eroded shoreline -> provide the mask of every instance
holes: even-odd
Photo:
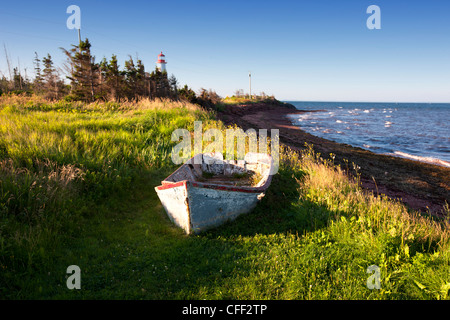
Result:
[[[349,145],[335,142],[309,134],[291,123],[286,115],[293,114],[300,114],[311,111],[298,110],[288,105],[284,106],[272,104],[255,103],[247,105],[226,105],[223,111],[217,112],[218,118],[227,125],[234,124],[245,130],[250,128],[259,129],[279,129],[281,143],[294,149],[300,150],[305,148],[305,143],[312,144],[315,151],[321,154],[323,158],[328,158],[331,154],[335,155],[334,162],[344,168],[353,163],[362,169],[358,170],[361,175],[361,184],[363,188],[371,190],[376,194],[384,194],[392,198],[398,199],[413,209],[438,215],[442,213],[444,204],[450,201],[450,168],[404,158],[381,154],[377,154],[367,150]]]

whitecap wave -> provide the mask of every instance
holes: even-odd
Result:
[[[432,164],[441,166],[448,167],[450,168],[450,162],[442,160],[437,158],[429,157],[424,157],[412,155],[404,152],[398,151],[394,151],[394,153],[388,153],[388,155],[392,155],[401,157],[409,159]]]

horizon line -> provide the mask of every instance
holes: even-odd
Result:
[[[405,104],[409,104],[413,103],[420,104],[450,104],[450,102],[421,102],[413,101],[405,102],[385,101],[355,101],[335,100],[294,100],[290,99],[288,100],[284,99],[280,99],[280,101],[285,102],[327,102],[348,103],[384,103]]]

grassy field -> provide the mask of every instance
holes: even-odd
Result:
[[[4,97],[0,98],[0,295],[1,299],[449,299],[450,269],[449,222],[435,220],[406,209],[402,204],[363,192],[356,181],[349,180],[345,171],[331,162],[322,160],[311,148],[300,154],[282,147],[279,171],[262,201],[253,212],[225,225],[196,236],[187,236],[169,221],[153,188],[177,167],[171,163],[170,152],[175,143],[169,140],[175,128],[185,128],[192,132],[194,119],[203,121],[203,130],[215,127],[224,130],[224,126],[209,113],[194,105],[164,101],[142,101],[138,103],[105,103],[49,102],[36,97]],[[69,290],[66,285],[68,265],[78,265],[81,270],[81,290]],[[381,289],[369,289],[367,268],[373,265],[379,266]]]

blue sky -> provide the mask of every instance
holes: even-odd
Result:
[[[81,8],[81,35],[90,39],[96,61],[117,54],[121,68],[129,55],[142,59],[148,71],[154,70],[157,56],[161,50],[166,55],[168,72],[174,74],[182,85],[187,84],[195,90],[202,87],[215,90],[222,96],[231,95],[238,89],[248,90],[248,72],[252,71],[252,92],[271,94],[283,100],[339,101],[450,102],[450,1],[442,0],[414,1],[347,0],[275,1],[169,1],[59,1],[10,1],[3,3],[0,12],[0,72],[8,74],[3,44],[7,48],[12,64],[18,66],[30,76],[34,76],[32,59],[36,50],[41,58],[49,52],[57,65],[62,66],[64,58],[59,47],[68,48],[77,41],[77,32],[66,28],[67,6],[74,4]],[[381,8],[381,30],[370,30],[366,27],[367,7],[374,4]]]

